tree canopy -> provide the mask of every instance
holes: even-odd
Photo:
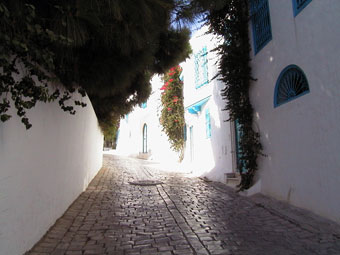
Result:
[[[15,61],[11,57],[16,56],[25,66],[29,70],[28,75],[30,82],[26,82],[21,86],[34,88],[33,76],[39,74],[39,81],[45,81],[50,76],[40,70],[42,69],[52,74],[53,78],[60,81],[72,93],[76,87],[80,87],[86,91],[90,98],[100,123],[108,123],[131,110],[134,105],[144,102],[149,96],[151,89],[149,82],[151,77],[155,74],[161,74],[185,59],[190,53],[189,39],[190,35],[189,29],[182,25],[172,26],[173,22],[189,21],[198,13],[202,12],[207,5],[207,1],[167,0],[49,0],[42,1],[34,0],[0,1],[0,13],[1,17],[0,26],[1,31],[0,64],[6,70],[12,70],[7,72],[7,76],[1,74],[1,94],[14,91],[18,86],[18,82],[11,81],[12,87],[5,87],[6,82],[10,78],[10,72],[19,72],[15,67]],[[46,94],[46,86],[39,89],[45,92],[36,100],[47,101],[55,99],[61,94],[56,93]],[[9,106],[8,101],[3,101],[1,115]],[[68,93],[58,101],[62,104],[70,97]],[[24,103],[22,109],[28,109],[35,104],[34,99],[30,101],[34,102],[28,108]],[[63,107],[70,111],[73,112],[72,107]]]

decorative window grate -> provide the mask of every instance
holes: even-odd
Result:
[[[184,141],[187,141],[187,125],[185,124],[183,128],[183,137]]]
[[[274,107],[280,106],[280,105],[306,94],[310,92],[307,78],[303,72],[298,66],[294,65],[289,65],[280,74],[276,84],[274,95]]]
[[[272,38],[271,26],[269,8],[268,0],[250,0],[250,11],[252,24],[252,28],[254,47],[254,51],[256,55]]]
[[[208,47],[204,46],[201,51],[194,55],[195,67],[195,85],[196,89],[201,87],[206,84],[208,84],[208,67],[207,52],[207,48]]]
[[[291,0],[293,1],[293,5],[294,17],[298,15],[301,10],[305,8],[312,0]]]
[[[206,109],[205,114],[206,131],[206,137],[209,138],[211,137],[211,125],[210,114],[210,110],[208,109]]]

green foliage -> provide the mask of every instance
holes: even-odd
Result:
[[[38,76],[43,74],[42,69],[58,80],[69,90],[66,95],[58,95],[63,99],[59,101],[64,110],[74,113],[72,106],[63,105],[70,97],[74,90],[75,84],[85,90],[90,98],[102,128],[115,121],[122,115],[127,113],[136,105],[146,101],[151,91],[149,80],[156,73],[161,74],[174,65],[184,60],[189,55],[190,49],[189,42],[190,33],[188,29],[176,29],[171,26],[171,18],[176,6],[176,0],[149,0],[145,1],[125,0],[78,0],[64,1],[48,0],[44,1],[30,0],[14,0],[1,3],[1,42],[8,40],[9,42],[0,48],[0,57],[7,61],[7,66],[13,65],[10,70],[1,63],[6,73],[7,79],[13,79],[13,75],[17,72],[13,64],[16,60],[23,62],[31,80],[22,86],[36,86],[35,77],[44,84],[40,97],[35,95],[33,100],[42,101],[55,99],[57,94],[50,93],[45,85],[49,81],[48,77]],[[15,89],[18,83],[10,82],[3,77],[2,81],[3,87],[10,86]],[[6,101],[1,108],[6,110],[10,107]],[[19,90],[18,95],[25,97]],[[32,10],[28,16],[26,10]],[[6,120],[5,114],[1,119]],[[16,58],[14,62],[10,57]]]
[[[183,156],[184,142],[184,128],[185,122],[184,115],[183,92],[183,83],[180,79],[182,69],[179,65],[170,69],[164,76],[164,84],[160,90],[163,90],[161,98],[162,108],[160,120],[163,130],[167,135],[171,144],[171,147],[176,151],[181,153],[181,156]]]
[[[248,189],[252,184],[255,171],[258,169],[257,160],[258,155],[262,155],[262,147],[259,134],[253,130],[253,110],[249,98],[250,81],[252,80],[251,73],[251,69],[249,65],[250,59],[250,49],[248,31],[248,1],[243,0],[239,1],[229,0],[223,9],[211,11],[207,18],[211,33],[222,36],[225,41],[215,50],[220,54],[219,70],[220,80],[224,82],[225,86],[221,93],[226,102],[225,110],[229,111],[231,121],[237,120],[240,125],[241,137],[240,136],[241,164],[237,166],[241,176],[240,190]]]
[[[0,118],[2,122],[9,120],[12,116],[7,112],[12,106],[10,99],[13,103],[18,115],[25,126],[27,130],[32,126],[26,114],[27,110],[35,106],[37,102],[50,102],[58,99],[62,109],[72,114],[76,113],[72,105],[64,105],[70,98],[70,91],[66,89],[63,94],[56,88],[53,93],[48,90],[47,82],[52,80],[51,76],[47,74],[54,71],[54,54],[49,47],[54,43],[67,44],[66,39],[56,35],[51,31],[43,28],[36,22],[36,13],[33,5],[25,4],[14,5],[13,9],[8,9],[4,3],[0,2],[0,100]],[[85,106],[83,102],[75,101],[75,105]]]
[[[115,125],[111,124],[102,124],[105,126],[102,126],[104,137],[104,145],[105,147],[109,147],[115,149],[116,147],[116,141],[118,133],[120,122],[119,120],[115,120],[111,122],[116,124]]]

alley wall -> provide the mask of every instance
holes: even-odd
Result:
[[[251,98],[255,111],[256,122],[255,127],[261,134],[261,139],[266,157],[259,157],[259,177],[262,181],[262,192],[273,197],[310,210],[318,214],[340,222],[339,184],[340,180],[339,168],[340,164],[339,149],[340,140],[339,123],[340,95],[339,88],[340,80],[339,71],[340,65],[339,45],[340,35],[338,22],[339,18],[340,2],[334,0],[312,1],[294,18],[292,1],[279,1],[271,0],[269,4],[272,36],[272,40],[256,55],[252,52],[252,75],[257,80],[252,85]],[[273,102],[276,83],[281,72],[285,67],[292,64],[301,67],[308,81],[310,92],[289,102],[276,107]]]
[[[76,115],[71,115],[62,111],[57,102],[44,104],[40,103],[27,114],[32,125],[31,129],[26,130],[14,111],[10,113],[14,116],[5,123],[0,122],[0,254],[22,254],[31,248],[45,233],[64,212],[86,187],[102,166],[102,156],[103,136],[100,130],[96,116],[90,101],[87,97],[82,99],[87,104],[87,108],[78,108]]]

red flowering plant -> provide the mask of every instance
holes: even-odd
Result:
[[[179,65],[172,68],[165,74],[163,78],[164,84],[160,89],[163,90],[161,98],[162,108],[160,120],[163,130],[167,135],[171,144],[171,148],[180,153],[180,159],[184,158],[183,157],[184,142],[184,127],[185,123],[184,116],[183,93],[183,82],[180,78],[182,71],[182,69]]]

